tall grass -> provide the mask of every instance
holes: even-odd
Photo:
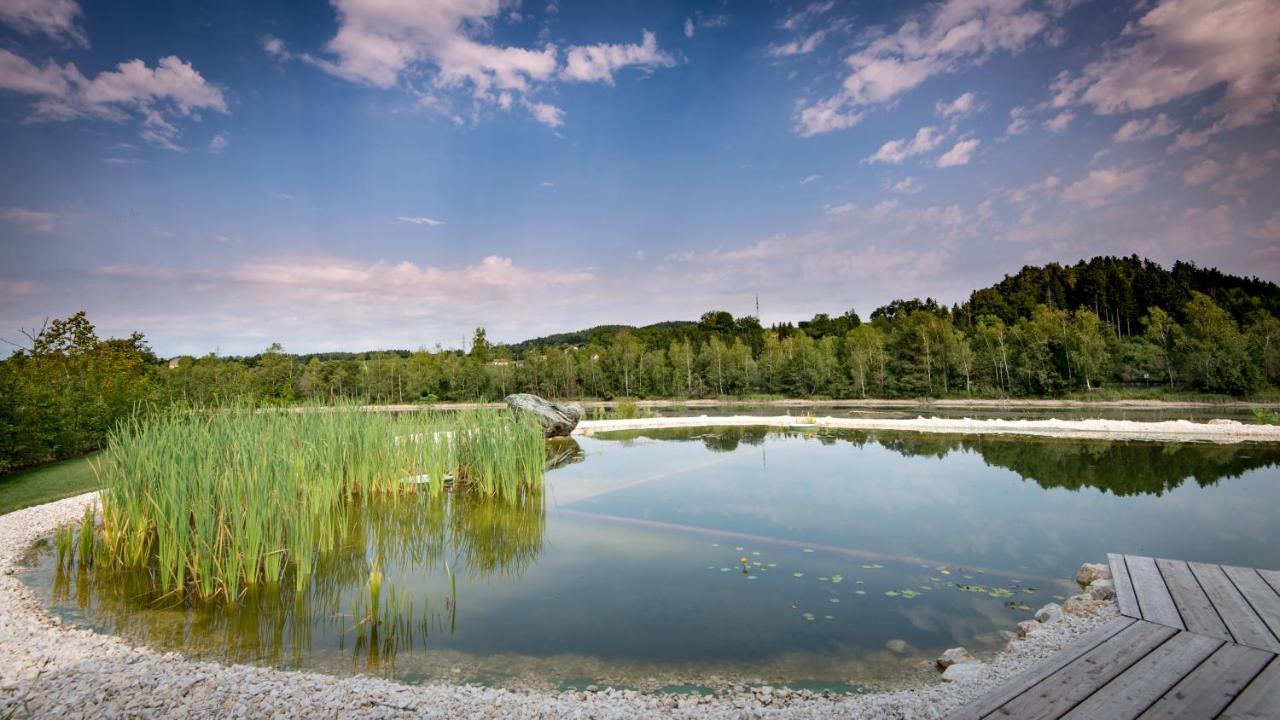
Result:
[[[125,567],[150,569],[162,590],[204,598],[237,599],[248,586],[292,580],[299,591],[309,583],[318,557],[341,546],[350,527],[340,511],[373,498],[405,502],[424,493],[434,497],[446,492],[480,495],[521,503],[531,493],[540,494],[544,452],[541,428],[535,417],[498,411],[396,414],[366,412],[354,407],[277,412],[239,406],[209,410],[181,409],[133,418],[112,433],[107,451],[93,464],[102,484],[102,522],[99,532],[101,561]]]

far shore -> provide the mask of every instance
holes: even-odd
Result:
[[[744,399],[640,400],[552,400],[558,402],[576,402],[586,409],[615,407],[622,403],[631,403],[640,408],[716,408],[751,407],[806,408],[810,407],[841,408],[951,409],[1087,409],[1110,410],[1246,410],[1254,408],[1280,409],[1280,400],[1248,400],[1212,401],[1136,399],[1108,400],[1039,399],[1025,398],[913,399],[795,399]],[[368,410],[406,411],[427,409],[446,410],[460,410],[507,407],[504,402],[436,402],[438,403],[369,405]]]

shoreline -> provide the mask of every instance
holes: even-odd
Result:
[[[614,420],[582,420],[572,433],[589,436],[599,432],[669,428],[759,426],[800,429],[886,430],[944,434],[1013,435],[1056,438],[1180,442],[1190,441],[1219,443],[1262,442],[1280,442],[1280,426],[1246,424],[1228,420],[1203,423],[1180,420],[1146,422],[1122,420],[1019,420],[951,418],[877,419],[821,417],[812,419],[787,415],[777,416],[703,416],[694,417],[658,417]]]
[[[775,398],[758,400],[744,399],[686,399],[590,400],[552,399],[553,402],[576,402],[586,409],[613,408],[622,403],[632,403],[639,408],[692,408],[757,407],[802,408],[807,407],[840,408],[946,409],[952,410],[973,409],[990,409],[1155,410],[1247,410],[1255,408],[1280,409],[1280,400],[1225,400],[1221,401],[1128,399],[1110,400],[1075,400],[1048,398],[888,399],[830,399]],[[497,409],[508,407],[505,402],[481,402],[389,403],[362,406],[365,410],[376,411],[449,410]]]
[[[61,623],[16,575],[30,545],[62,525],[79,519],[86,504],[97,502],[97,492],[0,515],[0,713],[26,703],[33,716],[98,717],[103,716],[228,717],[337,715],[343,717],[397,718],[428,715],[484,717],[642,717],[719,718],[761,713],[790,718],[933,718],[952,712],[1060,650],[1080,635],[1118,616],[1114,601],[1098,603],[1083,615],[1068,614],[1051,623],[1033,626],[1024,639],[1011,639],[1005,649],[947,683],[940,681],[917,688],[851,695],[757,687],[710,697],[690,694],[645,694],[629,690],[542,692],[440,683],[409,685],[370,676],[343,676],[187,659],[178,654],[134,646],[122,639]]]

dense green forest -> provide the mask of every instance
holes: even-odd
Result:
[[[838,398],[989,397],[1049,397],[1114,388],[1161,387],[1179,391],[1249,396],[1280,386],[1280,286],[1179,262],[1170,269],[1136,257],[1101,257],[1067,266],[1028,267],[950,307],[928,298],[899,300],[873,310],[865,321],[854,311],[765,327],[755,318],[711,310],[696,321],[663,323],[642,327],[610,325],[507,345],[490,343],[480,327],[467,350],[433,349],[291,355],[277,344],[254,357],[184,357],[161,361],[138,332],[125,339],[100,340],[84,313],[50,323],[0,365],[0,472],[98,448],[113,422],[139,404],[216,403],[241,398],[264,403],[333,402],[410,403],[499,399],[510,392],[527,391],[554,398],[667,398],[774,396]]]

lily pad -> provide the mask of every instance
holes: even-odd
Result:
[[[891,590],[884,593],[887,596],[892,597],[896,597],[900,595],[900,593],[896,591]]]

